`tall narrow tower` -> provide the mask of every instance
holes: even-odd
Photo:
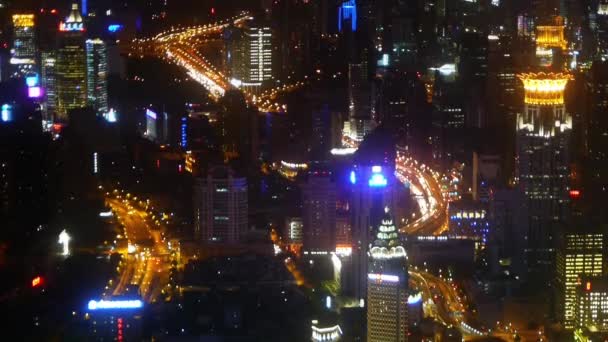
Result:
[[[57,95],[57,116],[60,121],[66,121],[68,112],[73,109],[81,108],[87,106],[87,74],[84,31],[85,33],[84,23],[77,4],[73,4],[69,15],[60,25],[60,47],[57,54],[56,79]]]
[[[390,342],[402,342],[407,341],[408,319],[407,315],[408,289],[407,255],[402,243],[399,239],[397,229],[390,214],[389,209],[385,207],[385,213],[380,224],[377,228],[375,241],[370,244],[369,255],[369,267],[367,293],[367,341]]]
[[[14,33],[12,46],[10,63],[14,68],[14,76],[23,76],[35,72],[36,58],[36,47],[34,14],[16,14],[12,16],[12,20]]]
[[[554,247],[553,241],[555,236],[556,223],[568,217],[568,190],[569,158],[568,147],[572,125],[572,116],[566,112],[564,101],[564,92],[567,82],[571,79],[571,75],[563,73],[526,73],[517,75],[525,85],[524,112],[517,116],[516,137],[519,185],[525,200],[524,207],[526,211],[524,229],[522,246],[525,252],[523,256],[524,267],[529,272],[548,272],[553,265]]]
[[[97,114],[104,114],[108,112],[108,98],[107,83],[108,65],[106,44],[100,39],[87,39],[86,44],[87,80],[87,96],[88,104],[95,110]]]

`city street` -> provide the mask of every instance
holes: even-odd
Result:
[[[130,292],[136,290],[145,302],[155,302],[163,289],[169,283],[170,259],[170,252],[162,237],[159,226],[153,229],[152,225],[157,223],[149,219],[150,214],[144,209],[140,203],[125,196],[118,195],[114,197],[107,197],[106,202],[111,208],[118,220],[124,227],[124,236],[116,236],[127,240],[128,246],[125,250],[121,250],[123,258],[119,266],[119,274],[112,290],[106,296],[134,295]]]

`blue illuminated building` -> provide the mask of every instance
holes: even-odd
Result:
[[[353,32],[356,31],[357,25],[357,13],[356,0],[350,0],[343,2],[338,11],[338,30],[342,32],[343,21],[350,20],[351,25],[351,29]]]

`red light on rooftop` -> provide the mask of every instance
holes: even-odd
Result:
[[[579,198],[581,194],[580,190],[570,190],[569,194],[570,198],[575,199]]]
[[[36,276],[38,277],[33,278],[31,284],[32,287],[34,288],[39,286],[42,285],[42,278],[40,276]]]
[[[50,12],[53,14],[56,14],[57,12],[57,10],[56,9],[52,9]]]

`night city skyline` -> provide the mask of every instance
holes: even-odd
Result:
[[[608,341],[608,159],[608,0],[0,0],[0,278],[0,316],[6,327],[3,339],[30,341],[346,341],[377,342],[454,341]]]

